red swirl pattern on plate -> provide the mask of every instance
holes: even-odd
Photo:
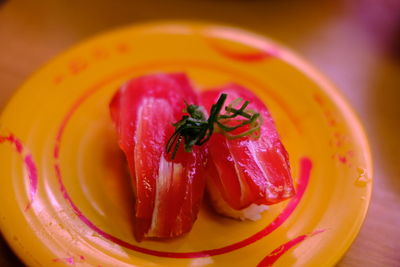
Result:
[[[228,58],[239,61],[246,62],[258,62],[263,61],[274,56],[273,54],[266,51],[258,50],[259,51],[246,52],[242,52],[236,51],[221,44],[216,40],[212,38],[207,38],[207,42],[211,48],[212,48],[220,54]]]
[[[304,157],[299,160],[300,170],[296,191],[296,195],[290,200],[284,210],[268,225],[258,232],[243,240],[223,247],[213,249],[189,252],[180,252],[160,251],[144,248],[127,242],[104,231],[97,226],[87,217],[86,217],[74,202],[68,192],[63,182],[62,171],[60,165],[60,150],[62,142],[62,138],[65,130],[71,118],[79,107],[97,91],[107,84],[122,76],[130,73],[136,69],[143,69],[147,67],[153,67],[158,64],[153,63],[148,66],[136,67],[125,69],[99,82],[84,92],[71,107],[67,112],[59,127],[58,132],[56,136],[54,148],[54,159],[55,161],[54,168],[57,179],[60,186],[60,190],[64,198],[70,206],[79,219],[97,234],[110,241],[121,246],[134,251],[154,256],[172,258],[196,258],[214,256],[231,252],[247,246],[265,237],[278,228],[289,218],[300,202],[307,188],[310,177],[312,166],[312,162],[310,158]],[[289,112],[286,108],[285,111]]]
[[[12,134],[7,135],[9,136],[0,136],[0,144],[3,143],[7,142],[13,145],[15,150],[20,156],[23,160],[25,168],[27,172],[29,181],[29,194],[30,200],[27,205],[26,204],[25,211],[26,211],[30,208],[34,200],[37,191],[38,177],[37,172],[37,168],[32,155],[26,151],[21,141]]]
[[[204,39],[208,46],[223,56],[230,59],[247,63],[255,63],[265,61],[265,60],[279,56],[279,48],[271,44],[266,46],[264,42],[260,42],[259,36],[251,35],[240,30],[235,30],[224,28],[220,28],[218,29],[207,29],[204,33]],[[236,48],[226,43],[236,44]]]
[[[304,241],[308,238],[313,236],[324,232],[326,230],[317,230],[310,234],[304,235],[299,236],[283,244],[274,250],[263,259],[257,266],[258,267],[269,267],[273,265],[280,257],[293,247]]]

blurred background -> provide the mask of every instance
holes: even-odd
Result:
[[[192,0],[149,0],[145,1],[129,0],[16,0],[8,1],[0,0],[0,112],[15,91],[30,74],[47,61],[72,45],[98,33],[128,24],[156,20],[202,20],[239,26],[268,36],[285,44],[306,58],[330,78],[347,98],[361,117],[371,144],[375,168],[373,197],[367,218],[358,237],[338,266],[400,266],[400,106],[400,0]],[[22,266],[2,239],[0,239],[0,266]]]

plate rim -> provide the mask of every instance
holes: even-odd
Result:
[[[225,28],[254,36],[265,42],[275,44],[282,50],[285,58],[279,57],[305,74],[315,83],[316,83],[321,91],[327,94],[336,107],[340,110],[348,123],[352,125],[352,132],[355,132],[360,138],[360,148],[365,154],[365,158],[366,168],[371,175],[371,181],[366,192],[366,199],[363,203],[360,221],[355,225],[356,229],[349,235],[348,242],[344,245],[342,250],[338,250],[335,256],[331,257],[332,261],[328,263],[334,265],[342,259],[349,250],[362,229],[367,217],[372,197],[372,193],[374,189],[374,170],[373,159],[367,133],[364,127],[360,116],[340,89],[335,84],[331,79],[311,63],[297,50],[292,47],[282,43],[260,31],[229,23],[206,20],[173,20],[144,20],[140,22],[117,26],[105,31],[100,31],[78,41],[72,45],[68,46],[57,53],[43,63],[35,70],[25,77],[23,82],[15,89],[0,113],[0,122],[12,103],[24,92],[24,87],[30,83],[33,78],[63,57],[74,51],[79,49],[94,41],[102,39],[108,36],[124,32],[124,31],[143,30],[157,26],[179,25],[191,28],[196,27],[202,28],[209,27]],[[7,244],[23,263],[28,263],[23,256],[11,245],[13,243],[4,236],[2,228],[0,228],[3,238]],[[293,64],[295,61],[297,65]]]

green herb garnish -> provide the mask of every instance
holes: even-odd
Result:
[[[258,113],[250,109],[246,109],[250,102],[248,101],[244,101],[240,108],[235,108],[242,103],[244,99],[238,98],[225,107],[225,113],[221,115],[221,111],[227,98],[227,94],[221,94],[221,95],[216,103],[212,105],[208,119],[206,117],[200,106],[189,104],[185,102],[186,107],[183,111],[189,115],[184,115],[181,120],[173,124],[175,131],[166,144],[166,149],[167,153],[173,152],[171,158],[173,160],[183,140],[185,152],[191,152],[194,145],[202,145],[210,139],[214,131],[217,131],[223,134],[228,138],[233,139],[247,136],[251,136],[255,138],[259,138],[259,133],[262,122],[262,116]],[[231,134],[230,132],[247,125],[249,125],[249,129],[246,131],[239,134]],[[241,117],[240,121],[242,122],[234,126],[228,126],[229,122],[234,119],[237,121],[237,117]]]

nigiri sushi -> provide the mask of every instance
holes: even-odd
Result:
[[[169,238],[179,236],[190,231],[197,217],[202,199],[205,185],[204,169],[206,161],[207,146],[195,146],[190,153],[186,153],[182,148],[178,149],[173,159],[167,154],[165,147],[169,137],[173,134],[174,130],[172,124],[181,118],[184,113],[185,101],[189,103],[198,104],[198,96],[193,89],[186,75],[181,73],[174,74],[158,74],[146,75],[129,81],[122,86],[113,97],[110,106],[111,117],[116,127],[120,147],[126,156],[130,173],[134,195],[136,200],[134,230],[135,238],[140,241],[146,238]]]
[[[231,135],[227,135],[222,131],[215,130],[208,143],[209,153],[206,171],[207,181],[207,190],[212,204],[217,212],[226,216],[242,220],[256,220],[260,218],[263,211],[267,209],[269,205],[277,203],[293,196],[295,192],[291,176],[288,154],[285,149],[276,130],[273,120],[268,110],[261,100],[244,87],[234,84],[229,84],[220,88],[203,92],[200,99],[208,111],[224,92],[227,96],[225,107],[236,99],[242,99],[250,102],[246,109],[259,113],[263,120],[259,127],[257,137],[251,134],[241,135],[241,132],[246,131],[246,126],[240,127]],[[235,119],[230,119],[229,123],[235,124]]]

